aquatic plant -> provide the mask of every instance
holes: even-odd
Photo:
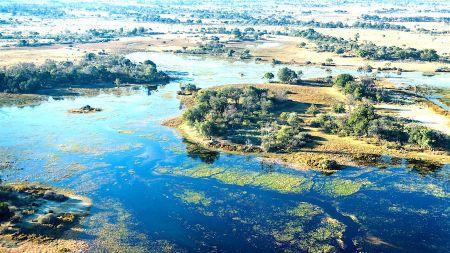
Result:
[[[415,192],[422,193],[436,197],[443,198],[450,198],[450,193],[439,186],[431,183],[411,182],[407,184],[397,183],[392,186],[398,190],[408,192]]]
[[[312,219],[313,217],[324,213],[322,209],[318,206],[305,202],[300,202],[299,205],[294,208],[290,210],[288,210],[288,214],[298,217],[306,219]]]
[[[207,177],[215,179],[223,183],[244,186],[250,186],[261,187],[269,190],[273,190],[284,193],[297,193],[311,189],[313,183],[304,177],[290,174],[277,172],[263,173],[251,171],[247,171],[237,168],[228,169],[204,165],[201,165],[190,169],[170,168],[157,168],[155,171],[162,174],[186,176],[197,178],[203,178]]]
[[[196,204],[196,205],[200,204],[204,206],[209,206],[211,203],[211,198],[206,197],[205,193],[204,192],[200,192],[189,190],[185,190],[183,193],[179,194],[175,194],[175,198],[176,197],[180,199],[184,202],[190,204]]]
[[[332,197],[347,196],[351,195],[357,192],[364,186],[371,184],[370,182],[366,180],[362,181],[360,180],[358,181],[342,179],[333,179],[333,180],[325,182],[324,184],[320,185],[318,185],[318,191],[322,192],[323,193]]]

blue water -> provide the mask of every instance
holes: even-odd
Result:
[[[94,200],[91,214],[83,223],[83,231],[80,236],[88,241],[93,250],[103,250],[121,252],[179,251],[198,252],[212,251],[227,252],[296,252],[322,250],[353,252],[357,250],[376,252],[450,252],[450,183],[450,165],[426,172],[409,168],[405,161],[393,163],[386,168],[368,167],[347,168],[332,175],[327,175],[313,170],[295,171],[276,165],[268,165],[256,157],[212,152],[203,162],[197,154],[187,152],[188,145],[176,131],[161,125],[163,120],[180,114],[180,104],[175,95],[180,82],[192,82],[202,88],[231,83],[259,83],[264,72],[277,70],[269,64],[224,61],[155,53],[140,53],[129,56],[135,60],[151,59],[178,79],[150,94],[144,88],[130,89],[121,96],[105,93],[97,96],[48,101],[33,107],[5,107],[0,109],[0,160],[14,161],[14,168],[0,172],[4,181],[30,180],[71,189]],[[305,191],[288,193],[260,186],[227,184],[213,177],[199,178],[160,172],[159,168],[179,168],[183,171],[198,168],[198,166],[217,167],[239,172],[252,171],[262,174],[276,172],[304,178],[312,186]],[[336,180],[365,183],[357,190],[349,194],[332,194],[324,190]],[[320,213],[307,218],[290,215],[290,211],[304,201],[320,209]],[[86,104],[104,109],[99,113],[81,115],[67,113],[69,109],[78,108]],[[179,197],[190,192],[198,193],[208,200],[206,205]],[[342,224],[345,228],[340,233],[325,234],[324,224]],[[320,68],[302,68],[306,77],[324,76],[325,70]],[[350,71],[334,70],[333,74]]]

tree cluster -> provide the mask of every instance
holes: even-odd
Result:
[[[187,123],[192,126],[203,135],[207,137],[219,137],[238,144],[253,145],[259,145],[262,150],[274,152],[290,151],[300,148],[311,141],[310,135],[304,134],[300,126],[301,120],[297,113],[283,113],[277,117],[273,112],[277,102],[276,98],[270,94],[267,89],[261,89],[250,86],[242,88],[228,87],[215,90],[201,90],[195,96],[195,102],[193,106],[186,110],[183,116]]]
[[[321,128],[326,132],[346,136],[373,137],[382,140],[398,143],[399,145],[410,144],[426,149],[443,149],[448,151],[450,146],[450,140],[446,135],[428,128],[424,126],[420,126],[415,124],[408,124],[402,121],[389,117],[381,116],[376,113],[374,107],[368,104],[361,104],[356,106],[346,113],[337,115],[325,114],[316,118],[312,125]]]
[[[75,85],[86,85],[102,83],[111,83],[119,81],[121,83],[131,83],[142,84],[154,82],[167,81],[169,77],[163,72],[158,71],[155,64],[148,60],[143,63],[136,63],[122,56],[101,54],[88,53],[83,59],[78,62],[69,61],[59,62],[48,60],[43,65],[38,65],[31,63],[20,63],[0,70],[0,92],[22,93],[29,92],[34,92],[40,89],[63,88],[69,87]]]
[[[345,95],[348,95],[357,100],[368,99],[372,101],[382,102],[383,101],[388,101],[389,97],[387,93],[384,89],[376,87],[372,79],[368,78],[357,81],[352,75],[348,74],[339,74],[333,81],[334,86],[341,90]]]

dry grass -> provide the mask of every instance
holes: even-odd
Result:
[[[311,43],[307,40],[302,38],[286,37],[281,37],[277,36],[268,40],[270,42],[275,43],[279,43],[279,46],[267,48],[256,48],[252,50],[252,54],[256,57],[260,57],[266,60],[278,59],[284,62],[287,62],[303,64],[308,61],[314,64],[321,64],[326,62],[326,59],[331,58],[336,65],[340,67],[357,68],[362,66],[369,65],[375,68],[384,67],[389,63],[391,67],[395,67],[410,71],[434,72],[437,68],[450,65],[436,62],[423,62],[411,61],[399,62],[381,61],[367,60],[359,57],[345,58],[330,52],[315,52],[315,44]],[[306,48],[301,48],[297,46],[303,41],[307,44]]]

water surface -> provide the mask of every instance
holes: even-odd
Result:
[[[207,251],[233,252],[336,251],[353,252],[359,249],[366,251],[411,252],[450,252],[450,211],[449,166],[424,171],[420,165],[414,168],[408,167],[406,161],[386,161],[385,168],[369,167],[347,168],[330,176],[313,170],[293,171],[278,165],[266,164],[256,157],[212,152],[206,152],[184,141],[176,131],[161,125],[161,121],[180,114],[180,105],[175,96],[181,82],[191,82],[202,87],[233,83],[259,83],[263,74],[268,71],[276,72],[277,67],[249,62],[233,62],[157,53],[137,53],[129,56],[134,60],[150,59],[179,79],[150,94],[145,88],[130,89],[122,96],[104,93],[97,96],[48,101],[33,107],[6,107],[0,109],[0,159],[15,162],[14,168],[2,171],[2,178],[7,181],[25,180],[41,182],[70,189],[93,199],[92,215],[83,224],[85,231],[81,236],[89,240],[94,249],[123,252],[176,251],[202,252]],[[104,109],[100,113],[80,115],[67,113],[69,109],[77,108],[87,104]],[[327,74],[326,70],[318,67],[301,68],[307,77],[319,77]],[[332,74],[342,73],[355,72],[335,69]],[[410,75],[403,75],[406,83]]]

